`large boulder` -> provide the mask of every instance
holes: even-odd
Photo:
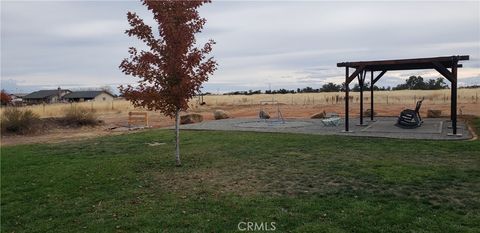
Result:
[[[203,116],[199,114],[195,113],[189,113],[191,114],[187,114],[180,117],[180,124],[187,124],[198,123],[203,121]]]
[[[442,111],[440,110],[435,110],[429,109],[427,112],[427,118],[440,118],[441,116]]]
[[[215,110],[214,112],[214,116],[215,120],[224,119],[230,118],[229,117],[229,115],[227,114],[228,113],[222,110]]]
[[[323,112],[317,113],[311,116],[310,118],[313,119],[322,119],[326,117],[326,113],[324,110]]]
[[[270,115],[267,111],[263,110],[262,109],[259,113],[259,118],[262,119],[270,119]]]

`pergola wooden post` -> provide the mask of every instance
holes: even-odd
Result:
[[[457,110],[456,112],[457,106],[457,72],[458,60],[455,59],[452,65],[452,71],[451,90],[451,117],[452,125],[453,135],[457,135]]]
[[[366,70],[363,70],[365,71],[359,73],[358,78],[360,89],[360,124],[358,125],[362,126],[364,125],[363,122],[363,91],[364,81],[366,77]]]
[[[374,89],[373,77],[374,73],[375,72],[371,71],[370,80],[370,99],[371,97],[370,106],[370,111],[371,109],[370,116],[370,120],[373,121],[374,121],[374,94],[373,87]]]
[[[349,76],[349,67],[347,66],[346,65],[345,70],[346,75],[345,78],[345,115],[345,132],[348,132],[349,130],[349,120],[348,122],[349,114],[349,100],[348,102],[349,94],[349,84],[348,80]]]
[[[404,59],[398,60],[361,61],[357,62],[347,62],[337,63],[337,67],[345,67],[346,71],[345,82],[345,132],[349,132],[349,85],[358,75],[358,79],[360,87],[360,125],[363,125],[363,87],[365,78],[368,71],[371,72],[371,119],[373,122],[374,104],[374,93],[373,88],[375,83],[388,71],[427,69],[434,69],[451,82],[451,109],[452,135],[457,135],[457,69],[462,67],[462,65],[457,63],[462,60],[469,60],[469,55],[463,55],[461,56],[435,57],[429,58]],[[374,79],[373,76],[375,71],[382,71]],[[350,76],[349,74],[349,68],[354,68],[355,70]],[[448,70],[450,67],[451,71]]]
[[[346,93],[345,100],[345,132],[350,132],[349,129],[349,123],[348,119],[349,111],[349,86],[350,82],[362,72],[363,72],[364,68],[364,66],[361,66],[357,68],[356,69],[352,74],[353,75],[349,75],[349,66],[344,66],[346,67],[346,71],[345,92]]]

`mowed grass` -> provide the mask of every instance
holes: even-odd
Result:
[[[69,143],[3,147],[1,157],[1,232],[237,232],[239,222],[275,223],[276,232],[479,232],[480,226],[480,141],[426,141],[263,133],[233,132],[183,131],[181,147],[184,167],[175,167],[173,156],[173,131],[154,130],[146,132],[100,138]],[[156,146],[147,145],[156,142]]]

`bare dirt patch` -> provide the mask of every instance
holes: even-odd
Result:
[[[107,112],[98,114],[98,118],[104,122],[104,125],[96,127],[89,127],[62,129],[58,128],[51,129],[35,135],[27,136],[10,136],[2,135],[1,142],[1,146],[8,145],[39,143],[51,143],[82,139],[108,135],[112,135],[129,132],[127,131],[113,131],[108,129],[119,127],[126,127],[128,120],[128,111],[118,111],[116,112]],[[234,105],[214,106],[208,104],[192,108],[189,112],[200,113],[206,121],[214,120],[213,112],[217,109],[228,111],[232,118],[257,118],[259,110],[262,108],[259,104],[243,105]],[[284,104],[279,107],[284,118],[308,118],[314,114],[322,111],[339,113],[342,117],[344,110],[344,104],[338,104],[296,105]],[[386,104],[380,103],[375,105],[375,111],[378,112],[378,116],[397,116],[401,110],[408,108],[412,108],[414,104]],[[153,128],[171,127],[174,123],[173,119],[164,116],[159,112],[149,112],[149,125]],[[480,116],[480,104],[470,103],[459,104],[459,113]],[[450,104],[430,104],[426,103],[421,110],[422,116],[426,116],[428,109],[435,109],[442,110],[442,115],[449,116]],[[352,103],[350,109],[351,117],[359,116],[359,107],[357,103]],[[264,106],[262,107],[273,112],[277,108],[274,106]],[[364,108],[367,109],[369,105],[366,102]]]

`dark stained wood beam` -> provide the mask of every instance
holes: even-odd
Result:
[[[375,84],[374,80],[373,75],[374,77],[374,71],[371,71],[371,75],[370,80],[371,80],[370,87],[370,94],[371,100],[370,102],[371,107],[370,109],[371,111],[370,118],[372,122],[374,119],[374,82]],[[376,77],[379,79],[386,71],[385,71],[381,74]]]
[[[403,65],[407,66],[417,64],[428,64],[433,62],[448,63],[452,64],[452,61],[456,60],[458,61],[465,60],[469,60],[469,55],[461,55],[459,56],[434,57],[426,58],[403,59],[391,60],[387,60],[367,61],[347,62],[337,63],[337,67],[344,67],[348,66],[349,67],[356,68],[361,66],[365,66],[367,67],[372,65],[376,66]]]
[[[374,84],[387,72],[387,70],[383,70],[380,74],[378,74],[372,82],[372,88]],[[373,75],[373,70],[372,73]]]
[[[385,70],[392,71],[413,70],[432,69],[436,68],[430,63],[428,64],[424,64],[406,65],[391,65],[385,66],[387,65],[374,66],[370,65],[365,67],[365,70],[370,71],[381,71]],[[439,63],[441,64],[447,68],[452,68],[452,65],[449,63]],[[459,63],[458,68],[460,68],[463,66]],[[354,68],[356,67],[351,67]]]
[[[442,64],[438,62],[432,62],[433,65],[435,70],[436,70],[447,79],[451,82],[452,82],[453,78],[453,74]]]
[[[364,72],[360,72],[360,74],[358,78],[359,79],[360,93],[360,125],[364,125],[363,122],[363,92],[364,82],[366,75],[366,70],[362,71]]]
[[[347,85],[354,79],[364,70],[364,66],[361,66],[359,67],[347,78],[346,83]]]
[[[345,67],[345,132],[349,132],[349,84],[348,80],[350,76],[349,75],[349,67]]]
[[[360,72],[358,76],[359,85],[361,86],[365,83],[364,82],[366,75],[367,71],[365,70],[362,71],[364,72]]]
[[[458,61],[454,61],[456,62],[453,62],[452,73],[451,71],[452,76],[451,85],[451,117],[452,125],[453,135],[457,135],[457,69],[456,65]]]

